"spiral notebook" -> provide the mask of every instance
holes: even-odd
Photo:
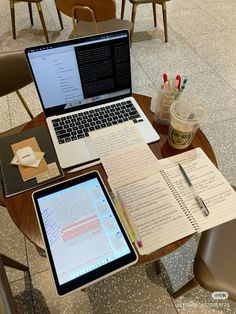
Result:
[[[6,198],[22,192],[58,179],[64,176],[64,174],[59,164],[59,162],[48,132],[46,126],[42,124],[40,126],[26,130],[16,134],[0,137],[0,145],[1,149],[0,154],[0,187],[2,187]],[[15,149],[21,147],[21,144],[26,143],[22,146],[27,146],[32,141],[37,143],[36,147],[45,153],[44,157],[47,165],[40,167],[39,171],[33,168],[27,170],[22,177],[21,175],[22,169],[19,169],[18,166],[11,164],[14,154]]]
[[[147,144],[143,142],[140,134],[134,129],[133,125],[128,122],[113,129],[112,134],[104,129],[90,133],[91,138],[108,176],[109,183],[121,202],[126,214],[126,219],[130,220],[130,226],[134,228],[136,236],[135,243],[140,254],[148,254],[162,247],[194,233],[202,231],[236,218],[236,193],[220,172],[210,160],[200,147],[174,156],[159,160],[153,155]],[[197,203],[186,179],[180,169],[179,164],[181,165],[194,188],[195,192],[204,203],[209,213],[207,217]]]
[[[197,148],[177,155],[160,160],[163,167],[159,174],[155,174],[143,180],[137,181],[127,185],[117,187],[117,191],[124,207],[126,208],[139,233],[143,246],[137,248],[140,254],[148,254],[164,246],[197,232],[201,232],[228,221],[236,218],[236,194],[234,190],[219,171],[205,154],[202,149]],[[205,216],[193,196],[190,189],[179,168],[179,162],[183,166],[197,193],[204,202],[210,214]]]

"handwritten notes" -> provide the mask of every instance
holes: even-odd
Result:
[[[236,218],[236,194],[234,190],[227,181],[200,148],[178,155],[161,160],[161,162],[165,171],[178,193],[182,198],[187,207],[190,211],[198,226],[201,232],[232,219]],[[178,168],[178,163],[181,163],[190,179],[198,195],[202,198],[210,213],[208,217],[203,216],[201,211],[194,200],[186,182],[183,178]]]
[[[110,129],[108,128],[91,133],[90,136],[105,169],[112,187],[118,195],[123,206],[136,229],[143,246],[136,246],[140,254],[148,254],[164,246],[196,232],[200,232],[236,218],[236,193],[230,185],[201,149],[197,148],[165,159],[157,160],[136,129],[132,122],[129,122]],[[179,168],[179,162],[183,166],[197,193],[203,200],[210,213],[207,217],[203,215],[194,198]]]
[[[132,221],[136,226],[142,241],[143,247],[138,249],[140,254],[148,254],[166,245],[195,232],[184,213],[166,184],[166,183],[161,174],[159,174],[140,181],[121,187],[117,190],[124,208],[128,211]]]
[[[100,158],[108,176],[109,181],[114,189],[116,189],[121,186],[143,179],[160,171],[161,167],[159,160],[157,159],[143,139],[141,135],[136,128],[133,122],[125,122],[127,123],[120,124],[111,128],[106,128],[90,133],[90,137]]]
[[[125,123],[119,124],[110,128],[104,128],[90,133],[90,137],[92,141],[96,148],[96,150],[99,156],[102,157],[114,151],[121,150],[124,148],[130,147],[133,145],[141,143],[146,145],[141,135],[138,131],[133,122],[130,121]]]

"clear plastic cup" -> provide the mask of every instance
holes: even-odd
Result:
[[[181,93],[180,92],[176,85],[176,79],[173,79],[173,78],[168,81],[168,85],[166,89],[164,85],[162,85],[157,94],[156,105],[155,109],[154,118],[155,122],[156,122],[160,124],[169,124],[170,116],[170,107],[173,102],[179,97]]]
[[[168,135],[168,141],[171,146],[177,149],[184,149],[188,147],[193,139],[197,130],[199,126],[199,122],[206,116],[206,109],[200,104],[194,100],[190,98],[183,97],[178,100],[172,103],[170,107],[170,121]]]
[[[168,90],[164,90],[163,88],[159,91],[158,96],[157,103],[154,115],[154,121],[160,124],[169,124],[170,116],[170,107],[171,105],[175,100],[177,96],[177,91],[176,89]]]

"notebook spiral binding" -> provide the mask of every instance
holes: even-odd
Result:
[[[200,227],[196,221],[187,207],[181,196],[179,194],[173,185],[168,176],[163,169],[160,172],[162,176],[175,198],[178,203],[186,216],[191,224],[197,232],[200,232]]]
[[[6,196],[7,193],[7,188],[5,178],[3,167],[3,164],[1,160],[0,161],[0,182],[1,186],[0,188],[3,188],[3,191]]]

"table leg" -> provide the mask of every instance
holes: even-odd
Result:
[[[44,249],[40,248],[37,246],[36,245],[36,249],[40,256],[45,257],[46,257],[46,253]]]
[[[156,273],[159,274],[161,274],[161,269],[160,260],[156,260],[154,263]]]

